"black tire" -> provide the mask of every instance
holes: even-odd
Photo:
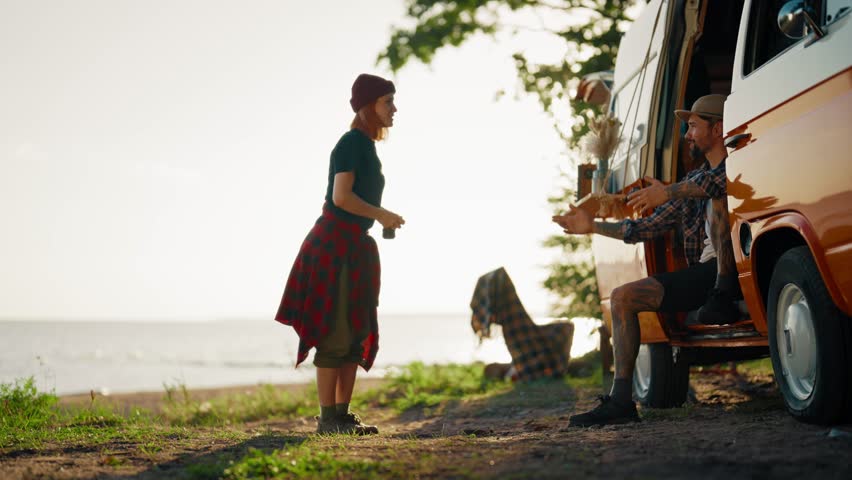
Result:
[[[850,375],[850,319],[843,314],[832,301],[807,246],[800,246],[785,252],[776,263],[770,282],[767,305],[768,334],[771,359],[776,380],[788,410],[794,417],[804,422],[820,424],[837,423],[849,415],[852,387],[849,383]]]
[[[677,355],[676,360],[673,355],[671,346],[664,343],[655,343],[641,345],[634,372],[633,385],[633,394],[635,399],[645,406],[652,408],[672,408],[681,406],[686,401],[688,389],[689,371],[689,363],[683,355]]]

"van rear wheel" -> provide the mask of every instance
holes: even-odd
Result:
[[[776,264],[770,282],[767,305],[769,346],[775,378],[789,412],[799,420],[810,423],[828,424],[840,421],[849,414],[852,386],[847,384],[850,377],[850,321],[833,303],[807,246],[799,246],[783,254]]]
[[[633,384],[634,398],[645,406],[653,408],[671,408],[681,406],[686,400],[688,391],[689,365],[681,355],[674,356],[670,345],[662,343],[641,344],[634,371]]]

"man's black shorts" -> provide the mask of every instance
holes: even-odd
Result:
[[[664,286],[664,296],[659,311],[664,312],[686,312],[698,309],[704,304],[709,293],[715,285],[717,270],[717,263],[715,258],[707,262],[695,264],[685,269],[672,272],[663,272],[652,276]]]

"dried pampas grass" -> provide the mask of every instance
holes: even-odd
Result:
[[[613,156],[621,141],[621,121],[609,114],[602,114],[587,120],[590,131],[583,139],[583,146],[586,152],[592,159],[597,160],[597,174],[604,177],[600,179],[602,185],[606,184],[611,174],[609,167],[609,160]],[[598,217],[605,218],[622,214],[624,201],[623,195],[613,194],[593,190],[592,196],[598,203],[598,209],[596,213]]]
[[[583,144],[585,149],[593,158],[597,159],[599,168],[608,169],[608,161],[617,148],[621,140],[620,131],[621,122],[616,118],[608,114],[603,114],[589,119],[589,125],[590,133],[585,136]]]

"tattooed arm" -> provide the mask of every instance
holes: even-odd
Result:
[[[690,172],[684,180],[667,186],[658,180],[651,177],[644,177],[649,186],[634,192],[630,192],[627,197],[627,205],[640,212],[649,211],[669,201],[691,198],[717,198],[725,196],[727,179],[724,162],[714,169],[703,168]]]
[[[624,240],[624,232],[625,228],[623,222],[607,222],[595,221],[593,228],[594,233],[620,240]]]
[[[682,199],[691,197],[706,198],[710,196],[700,185],[691,179],[685,179],[680,182],[673,184],[667,186],[658,180],[650,177],[645,177],[645,179],[650,185],[640,190],[628,194],[627,205],[635,209],[640,212],[651,210],[671,200]]]
[[[664,188],[667,200],[689,198],[691,197],[696,198],[709,198],[708,193],[697,184],[691,180],[683,180],[683,181],[669,185]]]

